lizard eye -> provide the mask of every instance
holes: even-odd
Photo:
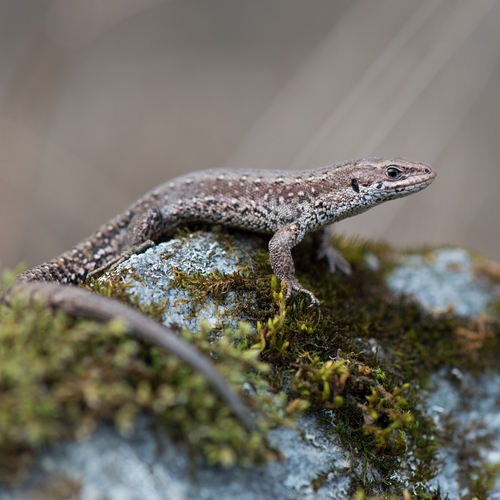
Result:
[[[402,173],[400,169],[393,165],[392,165],[388,167],[386,171],[386,175],[390,178],[394,180],[394,179],[398,179],[401,175]]]
[[[355,192],[359,193],[360,189],[359,188],[359,184],[357,180],[353,178],[351,181],[351,186]]]

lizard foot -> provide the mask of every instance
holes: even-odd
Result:
[[[351,266],[341,253],[341,252],[331,245],[326,248],[321,248],[318,252],[318,259],[326,258],[328,263],[330,273],[334,274],[337,269],[349,277],[352,273],[352,269]]]
[[[327,228],[324,228],[321,235],[321,239],[317,255],[317,259],[325,258],[327,259],[330,273],[334,274],[337,269],[349,277],[352,273],[352,269],[350,264],[344,257],[341,252],[332,245],[330,239],[330,234]]]
[[[285,299],[289,299],[293,291],[294,291],[308,295],[311,301],[310,307],[319,306],[320,302],[314,294],[302,286],[296,278],[290,278],[282,280],[286,283],[286,292]]]

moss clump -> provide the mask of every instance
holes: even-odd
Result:
[[[397,486],[391,478],[395,469],[410,475],[414,482],[420,481],[432,475],[437,465],[434,427],[431,421],[417,408],[419,400],[409,383],[400,384],[395,380],[394,373],[384,371],[372,356],[368,356],[353,345],[348,331],[343,331],[341,339],[334,321],[325,310],[321,311],[305,308],[302,299],[298,298],[289,309],[285,305],[282,291],[274,291],[280,311],[274,318],[258,325],[256,343],[262,351],[263,357],[275,367],[275,384],[291,378],[290,388],[294,406],[321,408],[333,411],[334,429],[349,448],[356,450],[355,456],[366,465],[377,470],[377,488]],[[325,413],[322,418],[329,419]]]
[[[439,470],[438,450],[447,437],[437,429],[427,413],[421,389],[430,377],[443,367],[480,372],[497,366],[500,353],[497,342],[500,325],[494,317],[463,321],[450,313],[437,316],[423,312],[417,304],[404,298],[394,298],[385,287],[383,275],[393,264],[394,253],[385,246],[378,248],[372,244],[341,240],[336,242],[353,265],[354,271],[352,277],[332,276],[328,274],[325,263],[310,264],[315,258],[315,246],[306,241],[297,248],[295,259],[299,280],[321,299],[322,308],[310,308],[307,297],[296,295],[285,305],[282,292],[274,282],[275,309],[273,318],[258,323],[255,345],[260,347],[263,359],[274,367],[273,378],[276,388],[287,387],[293,407],[329,410],[320,414],[353,453],[353,485],[358,485],[368,494],[384,491],[401,493],[406,485],[412,485],[412,492],[420,498],[440,498],[440,493],[425,485]],[[377,272],[369,268],[361,256],[374,253],[382,264]],[[491,486],[495,468],[484,466],[482,482]]]
[[[84,439],[90,436],[100,419],[111,419],[122,434],[129,434],[133,429],[135,416],[144,411],[149,412],[170,435],[185,442],[191,450],[206,457],[209,462],[225,466],[254,463],[276,455],[266,444],[263,436],[266,428],[274,422],[281,422],[280,412],[286,404],[285,400],[261,391],[257,394],[244,396],[251,407],[259,408],[261,430],[249,436],[236,420],[226,405],[221,402],[203,377],[172,356],[153,346],[144,344],[125,334],[123,326],[118,320],[103,325],[90,321],[72,319],[61,313],[54,313],[40,304],[28,307],[22,297],[17,297],[11,306],[0,305],[0,480],[11,480],[32,459],[34,451],[43,443],[63,439]],[[268,385],[261,375],[270,369],[257,359],[257,352],[235,347],[236,341],[248,335],[249,327],[243,324],[237,331],[210,344],[206,329],[197,336],[186,334],[185,338],[207,355],[214,354],[222,372],[237,389],[248,381],[261,390]]]

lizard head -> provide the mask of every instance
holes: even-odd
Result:
[[[351,189],[356,193],[369,205],[377,204],[392,199],[409,195],[425,188],[436,178],[436,171],[429,164],[398,158],[375,158],[360,159],[349,169],[350,183]]]

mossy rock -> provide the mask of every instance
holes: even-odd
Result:
[[[62,440],[87,439],[102,421],[113,421],[121,435],[131,435],[139,415],[153,416],[154,428],[166,432],[197,465],[203,469],[209,463],[238,468],[239,479],[247,475],[247,487],[264,488],[286,476],[282,498],[291,498],[286,491],[321,499],[334,488],[348,499],[379,494],[411,495],[422,498],[446,498],[446,489],[440,489],[436,478],[443,468],[443,450],[459,450],[455,434],[464,425],[444,408],[441,420],[437,419],[433,391],[471,390],[498,366],[498,321],[494,315],[469,318],[458,316],[451,307],[438,312],[425,309],[409,296],[395,294],[387,284],[409,257],[386,246],[337,238],[335,242],[354,267],[353,276],[329,275],[326,262],[316,261],[314,241],[306,239],[294,253],[298,279],[321,300],[321,308],[311,308],[307,296],[295,295],[286,303],[269,267],[265,238],[237,233],[181,233],[178,238],[133,258],[114,273],[86,285],[98,292],[117,296],[167,324],[191,328],[182,335],[215,360],[219,368],[252,407],[260,429],[249,437],[201,377],[171,356],[128,336],[118,321],[103,325],[51,313],[41,305],[29,308],[21,301],[0,308],[0,463],[5,480],[30,474],[27,466],[40,448]],[[326,463],[308,469],[300,486],[291,486],[290,458],[277,437],[288,426],[302,428],[307,442],[312,434],[339,450],[336,456],[321,455]],[[483,498],[494,489],[498,467],[486,457],[487,444],[477,438],[469,457],[462,450],[453,479],[467,498]],[[496,294],[494,266],[478,259],[470,261],[477,275],[481,274],[491,297]],[[428,248],[417,271],[436,260],[436,253]],[[213,271],[212,257],[227,266]],[[160,281],[161,266],[167,269],[167,282]],[[197,252],[203,269],[193,269]],[[142,266],[148,263],[154,274],[145,274]],[[141,288],[154,298],[146,303]],[[182,257],[192,268],[183,268]],[[250,477],[261,476],[261,485]],[[339,473],[339,462],[346,464]]]

